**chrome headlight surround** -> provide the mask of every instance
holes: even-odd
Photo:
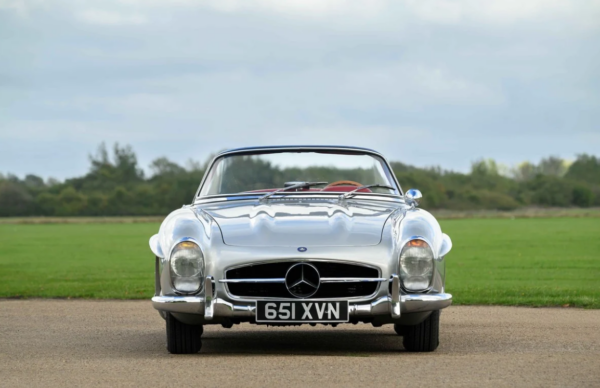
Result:
[[[427,242],[419,238],[413,238],[405,244],[402,250],[399,261],[399,271],[402,282],[403,288],[409,291],[417,292],[421,291],[425,291],[431,287],[431,283],[434,271],[434,259],[433,252]]]
[[[170,255],[169,262],[171,281],[173,288],[180,293],[191,294],[199,292],[202,288],[204,284],[204,277],[205,265],[203,252],[197,243],[191,240],[185,240],[176,244],[172,250]]]

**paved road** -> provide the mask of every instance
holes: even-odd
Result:
[[[600,310],[515,308],[509,307],[451,307],[442,313],[441,345],[435,353],[413,354],[404,351],[401,342],[390,326],[374,328],[369,325],[342,325],[337,328],[305,326],[275,329],[252,325],[239,325],[230,330],[211,326],[205,329],[202,353],[195,355],[173,356],[165,350],[164,322],[146,301],[0,300],[0,386],[161,386],[175,388],[187,386],[256,387],[271,386],[296,387],[319,386],[412,386],[436,387],[457,386],[515,386],[600,387]]]

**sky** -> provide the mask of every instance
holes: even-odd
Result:
[[[572,160],[580,153],[600,154],[600,0],[581,0],[285,0],[0,0],[0,173],[31,174],[61,179],[81,175],[89,170],[88,154],[93,154],[101,142],[132,145],[142,168],[161,155],[183,165],[189,159],[201,161],[219,150],[244,146],[297,144],[357,145],[376,149],[392,160],[423,167],[432,166],[467,172],[475,159],[492,158],[507,166],[552,155]]]

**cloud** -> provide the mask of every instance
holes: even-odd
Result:
[[[285,1],[271,0],[255,0],[251,1],[243,0],[119,0],[115,2],[126,6],[138,6],[142,5],[160,8],[204,8],[226,13],[261,13],[282,14],[302,18],[317,19],[328,16],[335,16],[341,14],[352,14],[366,16],[375,16],[382,13],[389,4],[387,0],[360,1],[356,0],[289,0]]]
[[[491,156],[506,164],[553,154],[569,157],[578,152],[594,152],[599,111],[595,108],[600,100],[599,1],[574,1],[376,0],[372,1],[334,0],[168,0],[56,0],[52,2],[0,0],[0,29],[5,36],[0,53],[0,166],[15,173],[51,171],[53,176],[66,177],[81,172],[74,167],[102,141],[133,144],[143,164],[162,154],[182,163],[190,157],[201,160],[210,153],[223,148],[256,144],[329,143],[363,145],[380,150],[390,157],[419,165],[442,164],[444,168],[468,169],[471,160]]]
[[[20,16],[26,16],[28,9],[28,4],[26,0],[0,0],[0,11],[4,10],[8,10],[13,11]]]
[[[126,14],[114,11],[110,11],[95,9],[88,9],[77,14],[78,19],[87,23],[103,25],[138,25],[147,23],[147,19],[144,15],[138,14]]]
[[[446,24],[455,24],[468,22],[504,24],[532,20],[536,20],[563,15],[573,11],[577,8],[576,2],[565,0],[530,0],[526,1],[518,0],[488,1],[484,2],[476,0],[455,1],[451,0],[409,0],[407,4],[409,9],[424,21]],[[593,6],[594,2],[589,3]]]
[[[502,25],[553,20],[566,21],[574,27],[599,28],[598,24],[594,22],[600,14],[600,3],[596,0],[582,0],[578,1],[564,0],[503,0],[499,1],[461,0],[372,0],[368,1],[356,0],[256,0],[252,1],[246,0],[117,0],[113,3],[128,6],[147,6],[164,9],[183,8],[194,9],[203,8],[225,13],[252,14],[262,14],[317,21],[338,25],[366,26],[368,21],[376,21],[385,25],[401,24],[430,23],[449,25],[477,24],[482,25]],[[550,27],[550,25],[535,23],[531,28]]]

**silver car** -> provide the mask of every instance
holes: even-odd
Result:
[[[452,296],[445,292],[445,257],[452,248],[451,241],[431,214],[417,207],[422,193],[413,189],[403,192],[386,159],[376,151],[355,147],[329,146],[279,146],[236,149],[218,154],[209,165],[192,203],[172,212],[163,222],[158,233],[150,238],[150,247],[155,256],[155,295],[151,302],[166,321],[167,348],[170,353],[195,353],[200,350],[203,325],[217,324],[227,328],[243,322],[275,326],[311,324],[337,325],[343,323],[393,324],[406,350],[418,352],[433,351],[438,347],[440,310],[452,304]]]

